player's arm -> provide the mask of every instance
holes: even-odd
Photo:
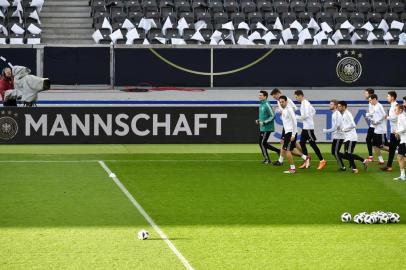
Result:
[[[386,113],[382,105],[380,103],[379,110],[379,115],[377,115],[381,117],[376,121],[376,124],[379,124],[383,122],[387,117]]]
[[[406,132],[406,125],[405,121],[401,121],[397,128],[397,132],[395,133],[400,134],[405,134]],[[404,120],[403,118],[402,120]]]
[[[339,126],[341,125],[341,119],[338,117],[337,116],[334,123],[333,121],[333,126],[329,129],[323,129],[323,133],[331,133],[337,131]]]
[[[294,111],[292,110],[294,109],[288,109],[289,117],[291,118],[292,124],[292,138],[294,138],[296,136],[297,132],[297,122]]]
[[[266,107],[268,112],[270,116],[265,120],[263,121],[266,125],[267,124],[274,120],[275,116],[275,115],[272,108],[268,102],[266,105]]]
[[[294,112],[298,109],[296,105],[293,101],[294,100],[290,99],[288,101],[290,105],[294,111]]]
[[[343,131],[345,132],[349,132],[356,128],[356,126],[353,116],[351,114],[347,113],[346,116],[348,119],[350,123],[350,125]]]

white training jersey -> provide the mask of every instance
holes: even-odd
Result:
[[[291,107],[295,113],[296,109],[297,111],[297,107],[295,103],[288,97],[287,96],[288,107]],[[279,112],[282,112],[283,110],[282,105],[281,107],[280,103],[278,99],[277,102]]]
[[[356,142],[358,139],[357,133],[356,130],[356,125],[352,113],[347,110],[345,110],[345,111],[342,116],[343,116],[343,130],[345,134],[345,141],[352,141]]]
[[[395,109],[398,103],[396,101],[392,103],[391,104],[391,105],[388,116],[387,120],[389,121],[390,125],[391,134],[392,133],[396,133],[397,127],[397,121],[398,117],[395,112]]]
[[[374,110],[374,106],[370,103],[368,103],[368,112],[371,116],[373,114]],[[375,125],[373,125],[371,119],[372,121],[372,117],[366,117],[369,119],[370,123],[370,127],[375,128]]]
[[[288,106],[282,110],[282,117],[283,127],[286,133],[292,132],[292,136],[295,136],[297,132],[297,121],[295,115],[295,113],[291,107]]]
[[[345,134],[343,131],[343,117],[341,113],[337,110],[335,110],[332,115],[332,126],[331,128],[326,130],[327,133],[332,133],[333,137],[333,139],[345,139]]]
[[[386,134],[387,132],[387,125],[385,119],[386,121],[386,113],[381,103],[378,102],[377,104],[373,106],[374,109],[372,117],[372,121],[374,122],[375,126],[374,134]]]
[[[397,133],[399,134],[400,138],[400,142],[401,144],[406,143],[406,115],[405,113],[401,113],[403,114],[398,115],[397,126]]]
[[[316,113],[316,111],[309,101],[305,99],[301,102],[300,109],[300,115],[298,115],[296,116],[297,120],[302,121],[303,123],[303,129],[308,130],[314,130],[314,122],[313,118]]]

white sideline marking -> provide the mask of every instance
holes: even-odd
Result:
[[[167,236],[158,226],[146,212],[143,208],[136,200],[126,188],[112,171],[107,166],[104,161],[97,161],[100,165],[106,172],[109,176],[127,197],[134,206],[153,228],[165,242],[186,268],[186,269],[190,270],[194,270],[194,269],[187,260],[174,245]]]

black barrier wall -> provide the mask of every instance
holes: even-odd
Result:
[[[46,47],[34,48],[0,48],[1,65],[21,65],[29,67],[34,74],[41,75],[41,71],[37,73],[37,63],[43,63],[43,77],[49,77],[53,84],[74,85],[92,84],[97,85],[110,85],[112,80],[116,86],[127,86],[144,85],[181,87],[185,86],[202,87],[271,87],[279,86],[297,87],[406,87],[406,46],[360,49],[356,47],[342,48],[333,47],[321,48],[297,47],[293,48],[249,47],[242,48],[204,47],[183,48],[127,47],[91,47]],[[41,57],[40,50],[45,50]]]
[[[102,84],[106,85],[110,84],[110,48],[106,47],[44,47],[44,77],[50,77],[53,84],[69,85],[86,84]]]
[[[106,143],[110,144],[131,143],[247,143],[257,142],[257,128],[254,123],[257,116],[257,108],[213,107],[196,108],[192,107],[168,107],[164,108],[158,107],[139,108],[121,107],[98,108],[100,107],[86,108],[82,107],[78,108],[71,107],[61,108],[5,108],[0,109],[0,127],[6,127],[0,129],[0,142],[9,144],[13,143],[20,144],[41,144]]]
[[[7,66],[11,66],[8,64],[15,65],[25,66],[32,70],[32,74],[36,74],[37,70],[37,64],[36,60],[37,58],[36,49],[30,48],[0,48],[0,66],[1,70]]]
[[[323,87],[370,86],[404,87],[406,83],[406,49],[339,49],[335,48],[313,49],[278,49],[266,48],[262,49],[232,48],[197,49],[149,49],[125,49],[115,48],[115,84],[120,86],[127,85],[136,85],[140,82],[147,82],[153,85],[164,86],[240,87],[281,86]]]

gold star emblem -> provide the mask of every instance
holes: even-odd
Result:
[[[339,52],[338,54],[337,52],[337,57],[340,58],[341,58],[342,54]]]
[[[358,58],[362,58],[363,54],[362,56],[362,53],[359,53],[358,56]]]
[[[7,114],[10,115],[13,113],[10,111],[8,111]]]
[[[346,55],[348,55],[349,52],[347,51],[349,50],[345,50],[344,53]]]
[[[18,114],[16,113],[15,112],[14,117],[18,117]]]
[[[1,111],[1,114],[4,115],[5,113],[5,111]]]
[[[356,53],[353,49],[351,52],[351,55],[355,55]]]

